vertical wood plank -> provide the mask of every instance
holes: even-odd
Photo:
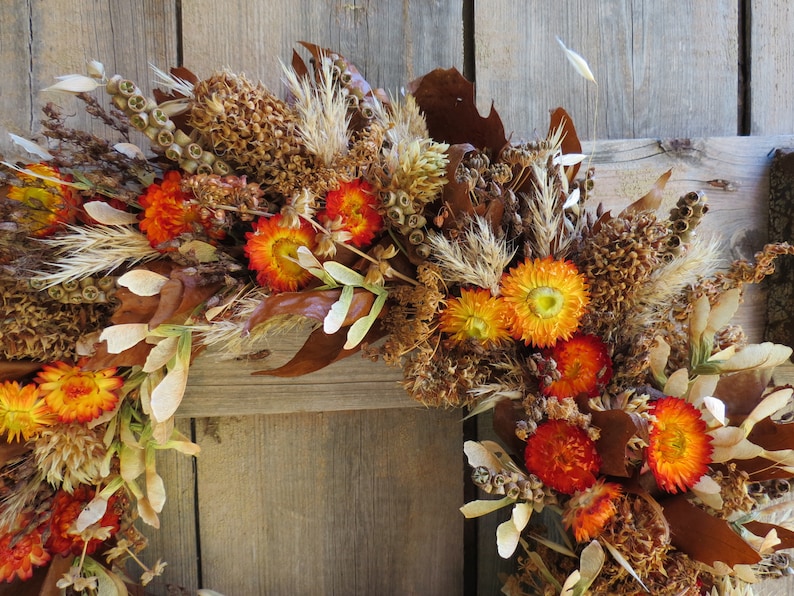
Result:
[[[184,63],[202,77],[224,66],[262,81],[275,92],[281,89],[279,60],[288,64],[298,41],[308,41],[337,51],[355,64],[370,83],[395,93],[411,79],[439,66],[463,68],[462,1],[404,0],[400,2],[348,2],[344,0],[230,0],[221,4],[212,0],[195,0],[183,5]]]
[[[738,18],[737,3],[725,0],[691,1],[675,4],[637,0],[610,0],[596,3],[572,0],[551,3],[535,0],[520,3],[498,0],[475,6],[475,54],[478,103],[483,111],[494,101],[508,131],[514,131],[516,139],[532,139],[536,131],[544,135],[548,124],[548,110],[562,105],[570,112],[581,138],[592,139],[594,116],[597,108],[596,139],[730,135],[737,132],[737,94]],[[556,35],[588,61],[599,87],[577,75],[555,40]]]
[[[228,594],[459,594],[462,590],[462,485],[461,424],[459,413],[415,409],[216,418],[197,421],[197,436],[204,449],[198,461],[198,486],[204,586]]]
[[[149,63],[167,67],[176,64],[178,45],[176,15],[176,3],[172,1],[146,0],[117,1],[100,3],[89,0],[70,2],[56,2],[41,0],[14,0],[12,8],[5,5],[0,22],[1,36],[0,55],[8,59],[3,68],[4,77],[0,77],[0,94],[6,106],[20,106],[14,110],[5,110],[0,124],[9,131],[24,136],[40,131],[41,106],[50,101],[61,106],[69,124],[101,135],[107,129],[93,121],[78,108],[78,100],[72,97],[40,91],[55,82],[54,76],[73,73],[85,74],[87,61],[96,60],[103,62],[109,74],[119,73],[136,81],[145,92],[150,91],[152,78]],[[0,140],[0,150],[12,158],[20,153],[3,134]]]
[[[195,463],[192,457],[170,450],[157,453],[157,471],[164,480],[167,499],[163,510],[160,515],[161,528],[157,529],[151,528],[139,522],[138,527],[147,536],[149,543],[141,558],[144,563],[151,567],[159,559],[163,559],[168,564],[163,575],[157,578],[145,588],[148,596],[170,596],[169,586],[178,586],[185,589],[192,595],[199,588],[198,549],[196,526],[197,507],[195,500]],[[191,419],[179,419],[175,426],[184,436],[191,437]],[[128,571],[133,578],[137,578],[142,571],[133,563],[128,563]]]
[[[794,91],[794,40],[791,33],[794,28],[794,6],[786,0],[754,0],[751,2],[749,41],[751,54],[750,65],[750,133],[756,135],[781,134],[794,134],[794,113],[791,108]]]

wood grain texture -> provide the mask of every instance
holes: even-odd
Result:
[[[206,76],[219,67],[226,66],[260,80],[277,92],[281,90],[279,59],[288,64],[298,41],[307,41],[335,50],[354,63],[371,85],[396,93],[413,78],[439,66],[461,68],[463,60],[462,1],[404,0],[400,2],[348,2],[341,0],[231,0],[222,4],[211,0],[195,0],[183,4],[183,38],[185,67],[196,69],[198,74]],[[301,49],[304,58],[309,56]]]
[[[750,58],[749,62],[750,76],[749,96],[750,102],[750,133],[756,135],[783,134],[794,134],[794,114],[791,109],[791,99],[794,92],[794,42],[791,35],[794,25],[794,6],[786,0],[751,0],[750,4],[749,30]]]
[[[195,486],[196,478],[194,458],[169,450],[157,453],[157,471],[165,482],[167,498],[164,508],[160,515],[161,528],[157,529],[151,528],[140,522],[136,525],[147,536],[149,543],[141,558],[150,567],[160,558],[167,562],[164,574],[147,586],[146,593],[150,596],[170,596],[169,586],[177,586],[187,589],[192,595],[199,586],[199,572],[198,567],[199,555],[196,528],[197,505],[195,498]],[[184,436],[191,437],[191,420],[183,419],[176,422],[176,427]],[[127,570],[133,578],[138,577],[141,571],[134,563],[128,563]]]
[[[738,23],[737,3],[724,0],[672,4],[639,0],[611,0],[595,3],[579,0],[557,2],[496,0],[475,5],[475,48],[477,95],[482,112],[493,101],[507,128],[519,139],[533,138],[536,130],[545,135],[548,110],[561,105],[569,110],[583,138],[592,139],[594,114],[598,95],[596,139],[685,136],[736,135]],[[558,36],[589,63],[599,87],[577,75],[554,38]]]
[[[312,413],[216,419],[207,424],[197,420],[197,438],[204,448],[198,460],[198,486],[204,586],[229,594],[460,594],[462,590],[462,523],[461,424],[458,412],[404,409],[338,413]]]
[[[116,1],[100,3],[89,0],[57,2],[39,0],[13,1],[13,7],[4,6],[0,23],[1,31],[0,54],[5,60],[0,85],[0,94],[5,106],[19,106],[16,110],[4,110],[0,124],[10,132],[26,136],[40,132],[41,106],[50,101],[62,107],[68,125],[81,128],[97,134],[107,134],[107,129],[84,114],[73,96],[41,91],[56,82],[54,77],[71,73],[86,74],[86,63],[92,60],[103,62],[109,75],[117,73],[136,81],[144,92],[150,92],[152,77],[149,62],[164,68],[176,64],[178,43],[175,2],[155,0]],[[12,144],[4,133],[0,139],[0,151],[12,158],[20,153]],[[106,106],[107,98],[99,91],[98,95]],[[144,143],[133,136],[133,142]],[[116,133],[109,138],[120,139]]]

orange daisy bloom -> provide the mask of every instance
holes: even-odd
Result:
[[[461,342],[467,339],[477,339],[487,348],[498,344],[502,341],[511,338],[507,327],[509,311],[503,300],[491,296],[490,291],[479,288],[474,290],[462,289],[460,298],[452,298],[447,301],[447,307],[440,315],[440,327],[442,331],[452,335],[453,339]]]
[[[74,490],[73,495],[61,489],[56,493],[51,507],[50,530],[45,546],[50,553],[66,557],[70,555],[80,555],[83,551],[84,542],[79,534],[71,533],[75,521],[87,504],[93,499],[95,492],[91,487],[81,485]],[[120,527],[120,516],[115,505],[117,499],[115,495],[108,500],[107,510],[99,522],[99,526],[113,528],[112,533],[118,532]],[[103,542],[97,539],[91,539],[86,546],[86,554],[92,555]]]
[[[66,223],[74,223],[80,203],[79,197],[70,186],[19,172],[18,176],[22,183],[22,186],[11,186],[8,191],[7,197],[12,200],[18,201],[28,208],[28,213],[20,220],[30,226],[32,236],[41,237],[51,235]],[[39,163],[26,166],[27,169],[40,175],[65,181],[70,183],[73,178],[69,175],[61,174],[58,169],[47,165]]]
[[[40,528],[35,528],[26,534],[20,537],[18,528],[0,537],[0,581],[11,583],[16,577],[23,581],[30,579],[33,574],[33,568],[41,566],[49,562],[51,558],[50,554],[44,549],[42,542],[42,533]]]
[[[184,233],[195,232],[200,232],[204,230],[201,218],[201,214],[198,204],[192,202],[190,194],[181,190],[182,177],[178,171],[170,171],[165,173],[163,181],[159,184],[154,183],[147,187],[146,193],[139,198],[139,203],[145,210],[140,226],[141,230],[146,233],[152,247],[156,248],[176,238]]]
[[[377,199],[370,184],[362,180],[355,180],[350,182],[341,184],[339,189],[327,193],[325,199],[326,205],[324,214],[330,221],[340,217],[343,224],[341,229],[351,234],[350,243],[359,248],[369,245],[377,232],[383,228],[383,220],[377,210]]]
[[[575,397],[583,394],[588,397],[595,397],[611,379],[612,373],[612,364],[607,352],[607,346],[596,336],[576,333],[570,339],[559,342],[553,347],[544,351],[543,356],[554,360],[559,378],[554,380],[550,384],[541,386],[542,393],[547,396],[554,396],[560,399],[568,397]]]
[[[575,539],[579,542],[590,541],[601,533],[605,526],[616,513],[615,501],[622,495],[622,487],[616,483],[604,482],[602,478],[595,485],[584,491],[576,493],[567,503],[562,517],[566,528],[573,528]]]
[[[511,306],[513,313],[512,331],[515,338],[524,341],[526,345],[532,344],[540,348],[552,346],[560,339],[569,339],[576,330],[589,302],[589,296],[584,276],[580,275],[574,264],[568,261],[556,261],[548,257],[544,259],[526,260],[511,270],[502,280],[501,292],[506,302]]]
[[[306,285],[313,276],[296,262],[298,248],[302,246],[312,249],[315,244],[315,234],[310,224],[302,220],[299,229],[280,226],[282,218],[281,214],[268,218],[260,217],[254,225],[254,231],[246,233],[245,253],[249,260],[249,268],[258,272],[257,279],[258,283],[276,292],[295,291]]]
[[[525,463],[528,471],[535,474],[548,486],[562,493],[569,494],[587,489],[597,481],[595,475],[601,466],[601,459],[596,450],[595,444],[581,428],[570,424],[562,420],[548,420],[538,426],[537,430],[527,441],[525,452]]]
[[[40,392],[38,386],[31,384],[21,386],[15,381],[8,381],[0,384],[0,434],[7,433],[7,442],[19,441],[20,437],[25,441],[36,435],[44,428],[55,422],[56,418],[50,410],[44,400],[40,399]]]
[[[659,487],[672,494],[692,486],[706,473],[713,449],[710,436],[706,434],[706,424],[697,408],[685,400],[673,397],[666,397],[653,402],[651,412],[656,420],[651,423],[648,453],[648,463]]]
[[[95,371],[83,371],[78,367],[69,365],[63,362],[56,362],[51,365],[45,365],[36,377],[40,389],[49,408],[58,415],[59,421],[64,423],[75,422],[85,423],[96,418],[106,411],[112,410],[118,402],[117,390],[123,385],[123,378],[115,376],[116,367]]]

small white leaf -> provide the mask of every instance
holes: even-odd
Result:
[[[177,335],[165,338],[156,344],[149,353],[143,368],[143,372],[148,373],[155,371],[163,367],[176,355],[179,338]]]
[[[83,532],[89,526],[99,521],[104,515],[107,509],[108,501],[105,497],[104,499],[99,492],[84,508],[78,516],[75,522],[77,532]]]
[[[208,243],[198,240],[192,240],[182,244],[178,249],[181,254],[186,255],[191,255],[201,263],[217,262],[219,258],[217,248]]]
[[[514,507],[512,512],[511,519],[497,526],[497,544],[499,555],[503,558],[509,558],[514,552],[519,542],[521,533],[529,521],[532,511],[532,507],[526,503],[517,503]]]
[[[572,50],[568,49],[559,37],[556,37],[566,56],[575,69],[582,77],[595,83],[596,80],[588,64],[582,56]]]
[[[353,286],[345,285],[342,289],[339,299],[332,304],[323,322],[323,332],[329,335],[336,333],[342,326],[346,318],[352,303],[354,292]]]
[[[682,368],[674,372],[668,379],[663,389],[665,395],[682,398],[687,392],[689,380],[688,369]]]
[[[138,498],[137,503],[138,514],[143,522],[159,530],[160,524],[159,519],[156,512],[149,502],[147,498],[144,497]]]
[[[573,207],[578,204],[581,192],[577,186],[570,194],[566,200],[563,206],[563,210],[567,210]]]
[[[150,404],[152,413],[152,417],[155,422],[163,422],[169,419],[176,411],[183,398],[188,378],[188,367],[181,360],[177,360],[177,364],[170,370],[159,384],[154,389],[151,394]]]
[[[474,518],[489,514],[499,509],[515,503],[515,499],[505,497],[501,499],[486,499],[471,501],[460,508],[461,513],[468,519]]]
[[[568,167],[579,164],[587,158],[587,154],[569,153],[564,153],[566,154],[561,154],[555,157],[553,160],[554,165],[558,165],[564,167]]]
[[[146,473],[146,486],[147,496],[151,505],[155,512],[159,513],[161,512],[166,500],[166,496],[164,484],[162,479],[153,468],[147,466]]]
[[[630,564],[620,553],[617,549],[606,540],[601,540],[613,557],[643,588],[646,592],[651,593],[642,581],[640,577]]]
[[[726,407],[724,402],[718,398],[711,396],[707,396],[703,398],[703,403],[708,412],[723,426],[727,426]]]
[[[364,276],[357,272],[335,261],[328,261],[323,264],[323,268],[340,284],[354,286],[361,286],[364,282]]]
[[[37,144],[29,140],[9,132],[9,135],[13,142],[21,147],[29,153],[45,161],[53,159],[53,156],[48,151]]]
[[[723,505],[723,500],[721,496],[721,487],[714,479],[705,473],[691,488],[692,492],[706,505],[718,511],[722,509]]]
[[[574,592],[574,588],[579,582],[581,578],[581,574],[579,570],[574,570],[566,579],[562,587],[560,594],[560,596],[573,596]]]
[[[139,296],[153,296],[158,294],[160,290],[168,280],[168,278],[155,272],[143,269],[136,269],[126,273],[117,279],[118,286],[126,287],[135,294]]]
[[[482,466],[492,470],[500,469],[501,466],[499,460],[484,446],[478,442],[469,440],[464,442],[464,452],[467,457],[469,465],[473,468]]]
[[[46,92],[50,91],[74,93],[91,92],[97,89],[100,84],[97,80],[87,76],[75,74],[56,77],[60,81],[42,90]]]
[[[87,71],[89,75],[94,78],[101,79],[105,78],[105,69],[104,65],[100,62],[96,60],[92,60],[87,63]]]
[[[123,155],[131,159],[136,159],[145,160],[146,158],[145,154],[137,145],[130,143],[116,143],[113,147],[114,150]]]
[[[136,215],[113,207],[102,201],[90,201],[83,204],[87,214],[101,224],[108,225],[122,225],[135,224],[138,220]]]
[[[760,344],[752,344],[745,347],[740,350],[728,360],[719,366],[721,372],[734,372],[754,368],[766,368],[779,366],[788,360],[792,353],[792,349],[786,346],[769,342],[764,342]]]
[[[132,347],[141,341],[145,339],[149,331],[147,323],[130,323],[110,326],[104,329],[100,336],[100,341],[106,341],[108,352],[112,354],[118,354]]]
[[[592,540],[583,550],[580,557],[580,563],[581,583],[577,588],[576,594],[585,594],[590,586],[599,575],[606,558],[603,548],[597,540]]]
[[[126,443],[122,443],[119,452],[119,464],[121,477],[128,483],[133,481],[141,475],[145,469],[145,454],[143,449],[131,446]]]
[[[766,395],[741,424],[741,428],[748,434],[756,423],[774,414],[788,404],[794,390],[790,388],[783,388]]]
[[[740,291],[737,287],[723,293],[712,307],[708,317],[707,326],[705,332],[706,336],[711,336],[724,327],[730,322],[739,307],[740,295]]]

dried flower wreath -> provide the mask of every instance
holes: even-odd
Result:
[[[78,593],[126,594],[123,560],[134,559],[145,543],[133,522],[157,525],[166,494],[156,467],[156,452],[168,448],[195,455],[199,448],[174,430],[173,418],[184,392],[191,359],[206,346],[237,356],[257,352],[261,339],[307,319],[313,326],[308,340],[290,362],[267,373],[288,376],[316,370],[357,351],[403,368],[405,391],[427,406],[468,408],[474,414],[491,409],[502,442],[465,442],[474,484],[497,498],[472,501],[461,509],[468,518],[512,506],[512,516],[496,530],[499,555],[517,558],[516,572],[505,583],[505,594],[742,593],[748,582],[784,573],[790,563],[778,550],[794,546],[792,526],[765,518],[766,505],[794,474],[794,429],[772,417],[791,401],[792,388],[770,387],[771,371],[789,358],[792,349],[769,343],[749,346],[740,328],[730,324],[744,287],[771,273],[775,256],[794,252],[787,244],[767,245],[754,263],[737,262],[719,271],[716,244],[693,233],[707,210],[705,194],[687,193],[668,214],[659,213],[667,172],[649,192],[616,214],[587,208],[593,181],[571,120],[562,108],[553,112],[548,135],[530,142],[509,143],[497,112],[483,118],[475,108],[472,86],[455,69],[434,71],[413,82],[398,100],[371,86],[344,56],[304,43],[313,60],[307,65],[296,53],[284,71],[287,99],[229,70],[199,81],[188,70],[156,71],[165,90],[147,98],[134,83],[91,63],[88,76],[68,75],[50,89],[77,94],[88,111],[118,135],[117,144],[67,126],[55,105],[45,106],[45,147],[17,138],[37,163],[5,164],[0,270],[3,305],[0,431],[8,443],[0,458],[0,580],[20,582],[55,558],[69,562],[56,587]],[[582,76],[595,80],[584,59],[562,47]],[[164,570],[160,562],[138,578],[143,585]],[[137,130],[150,142],[147,155],[132,142]],[[110,109],[91,93],[100,88],[110,96]]]

